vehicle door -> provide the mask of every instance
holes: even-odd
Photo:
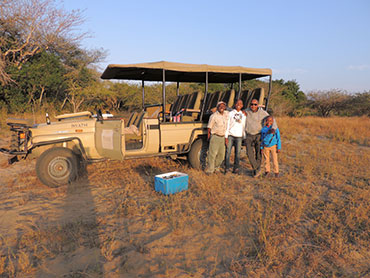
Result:
[[[124,120],[120,119],[108,119],[106,120],[100,120],[96,121],[95,136],[95,146],[98,152],[102,157],[106,158],[119,160],[123,160],[125,153]]]

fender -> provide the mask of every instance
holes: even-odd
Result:
[[[84,160],[89,160],[86,154],[85,148],[84,147],[80,138],[76,137],[69,137],[71,138],[66,138],[41,142],[33,144],[28,148],[24,151],[12,151],[8,149],[2,148],[0,148],[0,152],[10,155],[13,155],[13,157],[9,158],[8,161],[9,164],[12,164],[18,161],[18,155],[24,155],[23,160],[24,158],[25,160],[32,150],[38,147],[56,144],[73,141],[76,140],[78,141],[78,147]]]
[[[29,149],[31,150],[38,147],[43,146],[55,144],[67,142],[70,142],[76,140],[78,141],[78,147],[84,160],[88,160],[85,149],[80,138],[78,137],[68,137],[70,138],[66,138],[53,140],[46,141],[33,144],[31,148]]]

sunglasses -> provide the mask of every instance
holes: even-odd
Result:
[[[252,106],[257,106],[259,104],[253,103],[249,104]]]

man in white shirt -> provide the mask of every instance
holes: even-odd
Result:
[[[229,114],[226,132],[225,133],[225,139],[227,147],[226,149],[225,166],[225,172],[228,172],[230,169],[230,159],[232,147],[234,146],[235,152],[234,164],[233,169],[233,173],[239,173],[240,154],[243,137],[245,137],[245,131],[246,117],[243,113],[241,109],[243,108],[243,101],[239,99],[235,105],[235,109],[230,112]]]

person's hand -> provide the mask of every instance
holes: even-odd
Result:
[[[207,141],[211,140],[210,139],[210,134],[208,134],[207,137]]]
[[[268,132],[270,134],[275,134],[275,129],[271,128]]]
[[[242,112],[246,117],[247,115],[247,114],[245,110],[242,110]]]
[[[225,138],[225,144],[227,147],[228,143],[228,138]]]
[[[282,151],[279,149],[278,148],[276,152],[279,153]]]

